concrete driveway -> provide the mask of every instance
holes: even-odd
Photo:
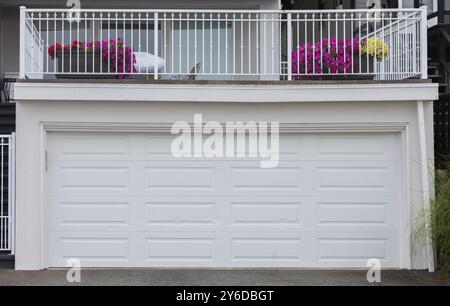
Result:
[[[351,270],[342,271],[312,270],[209,270],[199,269],[195,270],[187,269],[178,270],[146,269],[129,270],[82,270],[80,285],[126,285],[189,286],[277,286],[324,285],[354,285],[358,286],[377,285],[384,285],[429,286],[440,285],[449,286],[450,282],[442,280],[438,275],[422,271],[382,271],[380,284],[369,284],[366,279],[366,272]],[[50,270],[34,272],[28,272],[5,270],[0,270],[0,285],[71,285],[66,280],[66,270]]]

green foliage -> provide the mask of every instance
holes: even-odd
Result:
[[[432,239],[435,256],[436,265],[438,270],[448,277],[450,276],[450,159],[448,156],[447,159],[441,159],[433,177],[435,188],[435,197],[431,201],[429,210],[422,213],[418,216],[414,236],[415,240],[421,242],[425,243],[426,237],[431,237]],[[427,221],[430,220],[429,225],[431,226],[427,226]]]

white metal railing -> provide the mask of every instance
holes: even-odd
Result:
[[[33,79],[46,78],[114,78],[240,80],[365,79],[397,80],[414,77],[427,78],[427,8],[413,9],[319,10],[297,11],[236,10],[111,10],[95,9],[85,10],[63,9],[29,9],[21,7],[20,57],[21,77]]]
[[[0,213],[0,251],[14,254],[14,245],[15,237],[14,239],[15,217],[15,135],[14,133],[10,135],[0,135]]]

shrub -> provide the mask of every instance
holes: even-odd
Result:
[[[429,210],[419,214],[414,235],[415,240],[423,243],[427,237],[431,237],[435,256],[436,268],[448,278],[450,275],[450,158],[447,158],[446,162],[441,162],[441,166],[435,172],[433,177],[435,186],[435,197],[431,201]],[[429,221],[429,227],[427,227],[427,221]]]

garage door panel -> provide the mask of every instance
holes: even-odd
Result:
[[[279,167],[272,169],[264,169],[257,167],[246,167],[232,166],[230,170],[231,172],[231,188],[240,191],[251,190],[249,191],[258,190],[265,190],[269,189],[278,190],[293,190],[298,191],[300,188],[300,167],[290,166],[292,167]]]
[[[344,225],[359,226],[386,226],[386,204],[373,204],[369,205],[333,203],[325,203],[321,202],[318,206],[318,219],[320,225],[339,225],[346,226]]]
[[[186,229],[177,231],[146,231],[141,234],[142,244],[144,249],[140,260],[144,266],[170,267],[177,266],[219,266],[223,261],[221,249],[226,242],[220,233],[208,231]]]
[[[232,261],[236,262],[238,261],[242,262],[255,261],[294,261],[299,262],[301,258],[300,249],[301,241],[297,238],[287,239],[289,238],[232,238]]]
[[[302,227],[302,205],[298,198],[250,198],[246,199],[236,198],[229,201],[231,213],[231,218],[230,223],[233,228],[240,228],[243,230],[254,230],[259,228],[266,229],[269,227],[275,228],[298,227]]]
[[[67,160],[129,160],[131,157],[130,142],[131,144],[131,135],[127,134],[95,133],[89,135],[85,133],[73,133],[69,134],[51,133],[50,141],[48,143],[49,161],[60,160],[58,161]]]
[[[187,261],[205,261],[212,262],[214,261],[216,245],[216,239],[212,238],[197,238],[193,237],[187,238],[171,237],[161,238],[147,237],[145,240],[146,251],[145,252],[145,261],[149,262],[154,261],[180,261],[178,262]]]
[[[268,231],[249,231],[232,232],[227,235],[227,239],[230,250],[230,258],[233,264],[237,266],[285,266],[289,267],[302,266],[304,263],[304,242],[302,232],[288,230]]]
[[[337,267],[366,267],[367,260],[373,258],[379,259],[382,263],[383,267],[399,267],[398,245],[395,244],[398,239],[398,233],[394,232],[379,232],[365,231],[351,232],[334,231],[332,232],[318,232],[316,236],[317,266],[330,266],[331,263]]]
[[[145,188],[148,190],[157,190],[164,189],[168,192],[175,190],[179,190],[192,189],[192,191],[202,192],[207,191],[214,191],[216,186],[215,179],[217,170],[216,167],[197,164],[198,165],[184,166],[166,166],[162,165],[146,166],[145,169]]]
[[[103,195],[107,194],[124,195],[131,194],[136,192],[132,179],[139,179],[134,175],[138,172],[133,168],[133,165],[127,162],[109,161],[97,162],[99,161],[64,161],[60,162],[54,161],[48,163],[49,181],[48,189],[50,195],[78,195],[82,194],[87,195]]]
[[[130,253],[132,249],[133,242],[130,234],[117,232],[113,233],[101,233],[91,232],[87,234],[83,234],[78,232],[50,232],[50,238],[49,245],[51,262],[53,262],[55,267],[65,267],[68,259],[75,258],[80,260],[83,267],[104,267],[108,266],[115,267],[126,266],[130,264]]]
[[[135,221],[139,219],[140,209],[139,204],[133,199],[125,197],[106,197],[78,196],[68,196],[62,197],[56,196],[48,197],[49,208],[48,211],[48,228],[53,231],[73,231],[88,232],[92,231],[99,232],[132,231],[138,229]]]
[[[339,196],[343,195],[354,196],[376,196],[389,195],[394,196],[398,195],[399,186],[397,174],[397,163],[393,162],[373,162],[369,163],[353,162],[324,162],[314,165],[314,182],[315,186],[314,190],[319,195],[330,195]]]
[[[399,198],[392,197],[369,198],[371,197],[354,198],[350,199],[341,197],[339,198],[323,198],[315,202],[317,226],[321,228],[337,229],[347,228],[361,230],[370,230],[377,231],[393,230],[397,229],[397,223],[399,216],[399,209],[395,206]]]
[[[260,196],[283,197],[288,197],[301,196],[304,191],[304,177],[305,177],[301,161],[290,160],[288,161],[280,161],[278,167],[274,168],[261,168],[259,162],[230,161],[225,167],[226,172],[225,177],[223,195],[237,197],[256,197]]]
[[[388,150],[389,148],[388,138],[385,135],[339,134],[334,135],[326,134],[314,138],[318,144],[312,147],[316,149],[313,154],[319,159],[326,160],[334,159],[341,160],[385,160],[392,156]]]
[[[184,198],[185,199],[175,198],[169,199],[165,198],[153,199],[149,198],[145,203],[145,225],[147,228],[152,227],[162,229],[173,229],[199,227],[215,227],[219,213],[217,211],[220,202],[216,199],[198,198],[200,199]]]

